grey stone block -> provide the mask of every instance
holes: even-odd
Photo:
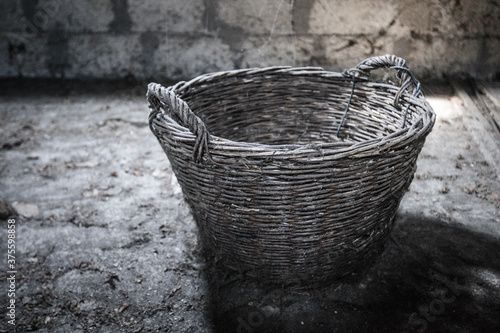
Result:
[[[113,21],[114,15],[110,1],[98,1],[100,0],[82,1],[57,0],[58,7],[52,19],[51,29],[59,29],[68,32],[105,32],[109,30],[109,24]]]
[[[280,37],[256,37],[248,38],[244,45],[242,52],[242,67],[257,67],[289,65],[290,66],[319,66],[328,70],[341,71],[347,68],[353,67],[361,61],[370,56],[371,46],[366,39],[352,39],[348,37],[336,36],[311,37],[309,36],[282,36]]]
[[[309,24],[309,28],[308,32],[312,34],[342,34],[346,35],[367,34],[375,34],[382,30],[386,30],[397,15],[397,6],[390,1],[375,1],[367,0],[345,1],[337,0],[333,1],[319,0],[314,2],[310,12]]]
[[[50,74],[46,65],[48,60],[49,51],[47,47],[48,36],[40,36],[32,37],[27,34],[25,38],[22,33],[9,33],[4,35],[4,43],[1,44],[8,49],[2,52],[3,54],[1,62],[1,71],[13,74],[10,76],[41,77],[46,77]]]
[[[211,37],[192,38],[176,37],[163,37],[158,48],[155,53],[153,58],[158,75],[176,79],[193,77],[204,73],[225,70],[233,70],[235,67],[230,48],[219,39]]]
[[[9,58],[9,42],[6,36],[2,36],[2,38],[0,38],[0,76],[14,76],[15,74],[15,69],[13,68]]]
[[[68,71],[70,77],[90,77],[113,78],[122,77],[139,73],[139,77],[142,70],[141,66],[136,60],[139,56],[141,49],[137,35],[79,35],[71,38],[68,43],[70,68]]]
[[[285,65],[290,66],[301,66],[310,62],[312,55],[317,51],[314,47],[314,42],[313,38],[307,37],[283,36],[264,36],[260,37],[250,37],[245,42],[241,54],[242,58],[241,67],[254,67],[281,66]]]
[[[191,1],[179,0],[169,1],[155,0],[146,2],[137,0],[128,0],[130,18],[132,19],[132,30],[141,32],[148,31],[156,31],[168,33],[191,32],[198,32],[205,30],[204,19],[205,8],[203,0],[197,0]]]
[[[20,20],[23,16],[23,12],[19,1],[15,0],[5,0],[0,2],[0,31],[17,31],[21,30],[23,26],[23,22]]]
[[[94,6],[90,8],[79,5],[81,2],[72,2],[65,0],[29,1],[16,1],[10,0],[1,3],[0,13],[3,17],[0,26],[1,30],[22,33],[25,37],[28,35],[32,36],[57,29],[68,29],[68,25],[64,24],[66,20],[73,21],[77,20],[83,15],[90,19],[94,20],[94,25],[99,22],[99,15],[96,15],[96,10],[100,10],[106,5],[98,4],[94,0]],[[95,15],[88,15],[91,11]]]
[[[354,38],[342,36],[326,36],[322,38],[322,44],[324,48],[324,52],[327,68],[337,71],[342,71],[346,69],[355,67],[359,62],[373,55],[373,46],[370,39],[363,37]]]
[[[399,14],[396,19],[394,24],[391,28],[391,33],[403,35],[410,34],[420,38],[426,38],[430,39],[434,36],[438,36],[450,38],[476,37],[488,35],[498,37],[500,30],[500,7],[491,1],[479,1],[467,0],[459,2],[447,2],[431,0],[426,1],[398,3],[398,8]]]
[[[259,35],[263,34],[272,36],[278,34],[289,34],[293,33],[292,24],[292,20],[293,2],[287,1],[258,0],[256,1],[234,2],[226,1],[227,2],[220,1],[217,12],[218,19],[224,23],[232,27],[238,27],[244,30],[247,35]]]
[[[500,37],[500,7],[497,1],[490,0],[486,1],[463,0],[453,6],[449,4],[450,8],[449,11],[450,19],[443,25],[450,27],[449,33],[461,36],[473,36],[477,37],[484,36]]]
[[[490,78],[495,75],[497,66],[496,61],[499,59],[495,56],[500,50],[500,40],[493,38],[476,38],[456,39],[439,37],[435,37],[430,41],[426,39],[416,39],[409,36],[403,36],[399,38],[393,38],[389,37],[382,43],[384,46],[380,49],[381,53],[391,53],[396,54],[404,58],[415,74],[420,77],[437,78],[441,78],[445,75],[452,76],[468,76]]]

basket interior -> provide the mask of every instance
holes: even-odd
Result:
[[[340,123],[351,93],[352,81],[340,75],[336,77],[284,75],[248,78],[239,77],[194,84],[180,95],[190,107],[205,123],[209,132],[216,136],[234,141],[277,145],[286,144],[294,144],[329,143],[338,141],[357,142],[379,138],[393,133],[403,128],[403,115],[406,108],[404,103],[398,110],[392,106],[398,87],[386,84],[380,84],[364,81],[357,82],[346,118],[337,138],[337,129]],[[409,126],[418,115],[418,108],[411,104],[406,121]]]

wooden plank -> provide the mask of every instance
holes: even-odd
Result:
[[[481,90],[496,106],[496,107],[500,108],[500,82],[477,81],[477,85]]]
[[[471,84],[464,82],[450,81],[456,94],[463,103],[454,103],[462,115],[464,120],[464,125],[473,138],[478,144],[481,152],[490,166],[495,170],[499,179],[500,177],[500,135],[490,116],[483,110],[478,107],[478,104],[481,104],[477,99],[474,88]]]
[[[488,107],[491,114],[495,121],[498,128],[500,128],[500,82],[495,82],[477,81],[477,86],[480,91],[485,98],[483,98],[485,103]]]

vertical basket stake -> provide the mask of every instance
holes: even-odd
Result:
[[[338,127],[336,133],[337,138],[339,138],[339,134],[342,127],[345,121],[347,114],[349,110],[352,99],[354,94],[356,79],[356,75],[360,75],[369,76],[369,73],[366,72],[355,68],[351,68],[353,69],[345,70],[343,74],[343,75],[347,77],[351,77],[352,79],[352,84],[351,93],[348,100],[345,110]]]
[[[336,134],[337,138],[339,138],[339,135],[341,128],[343,125],[349,109],[354,92],[355,88],[355,75],[349,74],[352,78],[352,84],[351,93],[348,100],[344,113],[342,117],[339,125],[337,129]]]

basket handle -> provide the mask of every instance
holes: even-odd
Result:
[[[402,82],[401,86],[394,99],[394,107],[398,107],[400,97],[405,90],[412,84],[414,85],[413,96],[419,96],[421,92],[421,88],[420,84],[406,65],[406,61],[402,58],[393,55],[387,54],[381,56],[371,57],[359,63],[353,71],[358,72],[365,75],[369,75],[370,71],[381,68],[397,69],[397,76]]]
[[[205,153],[209,156],[208,147],[211,137],[204,123],[199,117],[195,115],[186,102],[179,97],[175,92],[157,83],[149,83],[148,88],[147,97],[150,104],[149,125],[153,133],[157,133],[158,129],[155,123],[157,116],[163,109],[168,112],[170,117],[180,125],[187,128],[190,132],[196,136],[195,143],[193,150],[193,160],[198,163],[202,158]]]
[[[420,84],[406,65],[406,61],[402,58],[393,55],[387,54],[386,55],[367,58],[355,67],[344,71],[344,76],[352,78],[352,84],[351,93],[339,125],[336,132],[337,137],[339,137],[340,131],[345,121],[351,102],[354,92],[356,80],[356,77],[363,76],[369,76],[371,71],[380,68],[388,68],[397,70],[397,76],[402,82],[402,83],[394,98],[393,106],[397,109],[399,109],[399,100],[404,91],[413,83],[414,86],[413,95],[417,97],[421,94],[421,88]],[[406,126],[406,120],[409,108],[409,103],[404,113],[403,128]]]

